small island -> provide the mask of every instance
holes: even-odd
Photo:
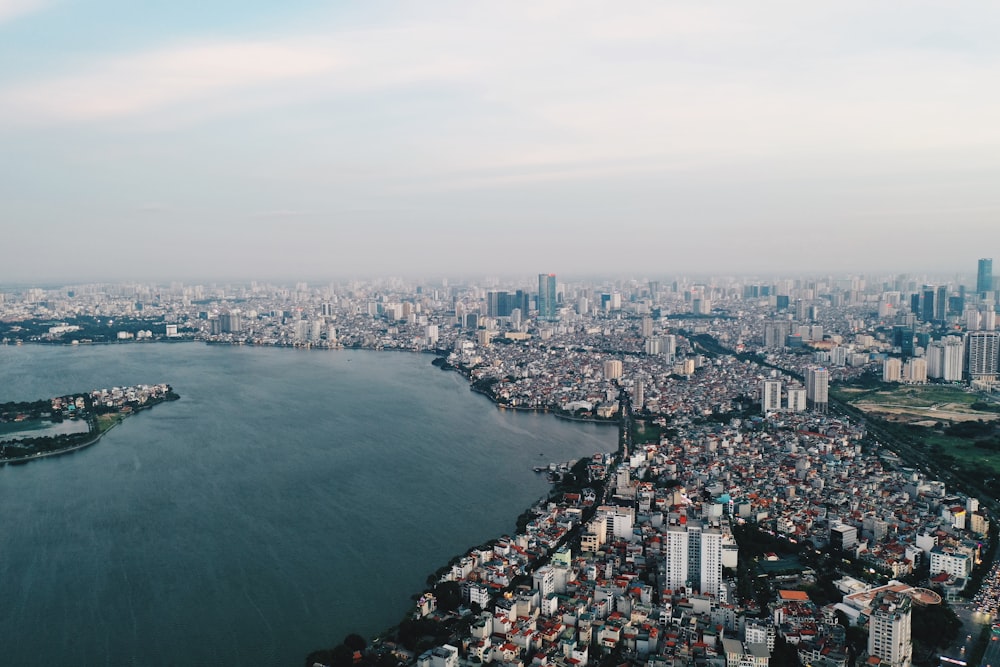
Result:
[[[0,464],[26,462],[33,459],[66,453],[94,444],[108,431],[128,416],[162,402],[180,398],[167,383],[92,390],[88,392],[64,395],[30,402],[14,402],[0,403]]]

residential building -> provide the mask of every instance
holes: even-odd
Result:
[[[781,380],[763,380],[761,386],[761,405],[762,413],[766,414],[770,412],[776,412],[781,410]]]
[[[869,623],[868,652],[870,657],[877,658],[884,664],[894,667],[910,667],[912,652],[911,629],[911,619],[912,599],[906,595],[888,590],[878,595],[872,605]]]
[[[998,361],[1000,361],[1000,332],[994,331],[975,331],[967,333],[967,344],[968,374],[971,380],[994,380],[998,372]]]
[[[828,396],[829,372],[826,368],[820,367],[813,367],[806,370],[806,388],[808,404],[811,409],[820,412],[826,412],[828,405]]]

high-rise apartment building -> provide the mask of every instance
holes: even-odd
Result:
[[[926,349],[927,373],[928,377],[939,379],[950,382],[957,382],[962,380],[964,371],[964,346],[961,336],[947,336],[940,340],[931,342]]]
[[[240,331],[242,327],[241,318],[239,311],[230,311],[230,312],[220,314],[219,318],[222,332],[225,333],[235,333]]]
[[[537,302],[539,319],[543,321],[558,321],[557,293],[556,274],[539,274],[538,279],[538,297]]]
[[[986,292],[992,291],[993,274],[992,273],[992,258],[982,258],[978,260],[978,265],[976,291],[981,296]]]
[[[869,656],[880,659],[882,663],[894,667],[910,667],[912,652],[911,627],[911,617],[912,601],[909,596],[891,591],[887,591],[878,595],[872,604],[869,625],[868,650]]]
[[[781,386],[782,384],[780,380],[763,380],[761,386],[761,409],[764,414],[780,411],[781,407]]]
[[[994,331],[976,331],[967,333],[967,345],[968,373],[971,380],[981,380],[991,378],[995,378],[998,373],[998,362],[1000,362],[1000,332]]]
[[[826,368],[820,367],[813,367],[806,370],[806,391],[808,404],[810,409],[821,412],[826,412],[829,400],[828,396],[829,376],[829,372]]]
[[[667,335],[662,338],[662,354],[666,357],[668,361],[672,361],[676,360],[677,348],[676,344],[677,340],[675,335]]]
[[[896,383],[900,382],[902,373],[902,363],[899,358],[889,357],[883,363],[883,382],[892,383]]]
[[[764,347],[770,349],[779,349],[785,347],[786,339],[791,330],[791,323],[786,320],[776,320],[764,323]]]
[[[797,387],[789,387],[787,390],[787,409],[791,412],[804,412],[807,408],[807,402],[806,391],[804,387],[799,386]]]
[[[665,588],[672,590],[697,588],[702,594],[718,596],[722,582],[722,532],[720,528],[696,522],[690,522],[683,516],[681,521],[667,526],[664,535],[664,582]]]
[[[923,384],[927,382],[927,364],[925,358],[910,358],[903,364],[902,375],[902,381],[913,384]]]
[[[650,338],[653,334],[654,327],[653,325],[653,321],[651,317],[646,316],[642,318],[640,325],[641,335],[644,338]]]

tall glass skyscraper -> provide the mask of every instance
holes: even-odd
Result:
[[[976,291],[981,294],[992,290],[992,281],[993,277],[992,270],[992,258],[982,258],[978,260],[977,284]]]
[[[539,274],[538,279],[538,319],[545,321],[558,321],[558,315],[557,302],[556,295],[556,274]]]

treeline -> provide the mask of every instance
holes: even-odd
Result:
[[[25,341],[62,343],[71,340],[87,340],[95,342],[108,342],[117,341],[117,332],[124,331],[134,335],[138,332],[149,330],[159,335],[165,335],[165,318],[161,315],[145,318],[120,318],[108,319],[89,316],[81,316],[58,321],[34,319],[15,322],[0,322],[0,338]],[[49,334],[49,328],[58,325],[78,326],[79,330],[53,336]],[[192,332],[195,330],[178,326],[178,332]]]
[[[38,420],[45,416],[51,418],[55,422],[62,422],[63,416],[60,411],[52,409],[52,399],[41,399],[34,401],[28,401],[0,403],[0,422],[11,422],[21,415],[27,420]],[[84,412],[89,411],[93,405],[90,396],[86,394],[71,394],[54,398],[66,399],[66,403],[75,401],[79,398],[83,398],[84,404]]]
[[[43,436],[32,438],[26,438],[16,441],[0,443],[0,460],[21,458],[38,454],[55,452],[72,448],[87,443],[95,437],[93,428],[85,432],[70,434],[61,434],[53,436]]]

